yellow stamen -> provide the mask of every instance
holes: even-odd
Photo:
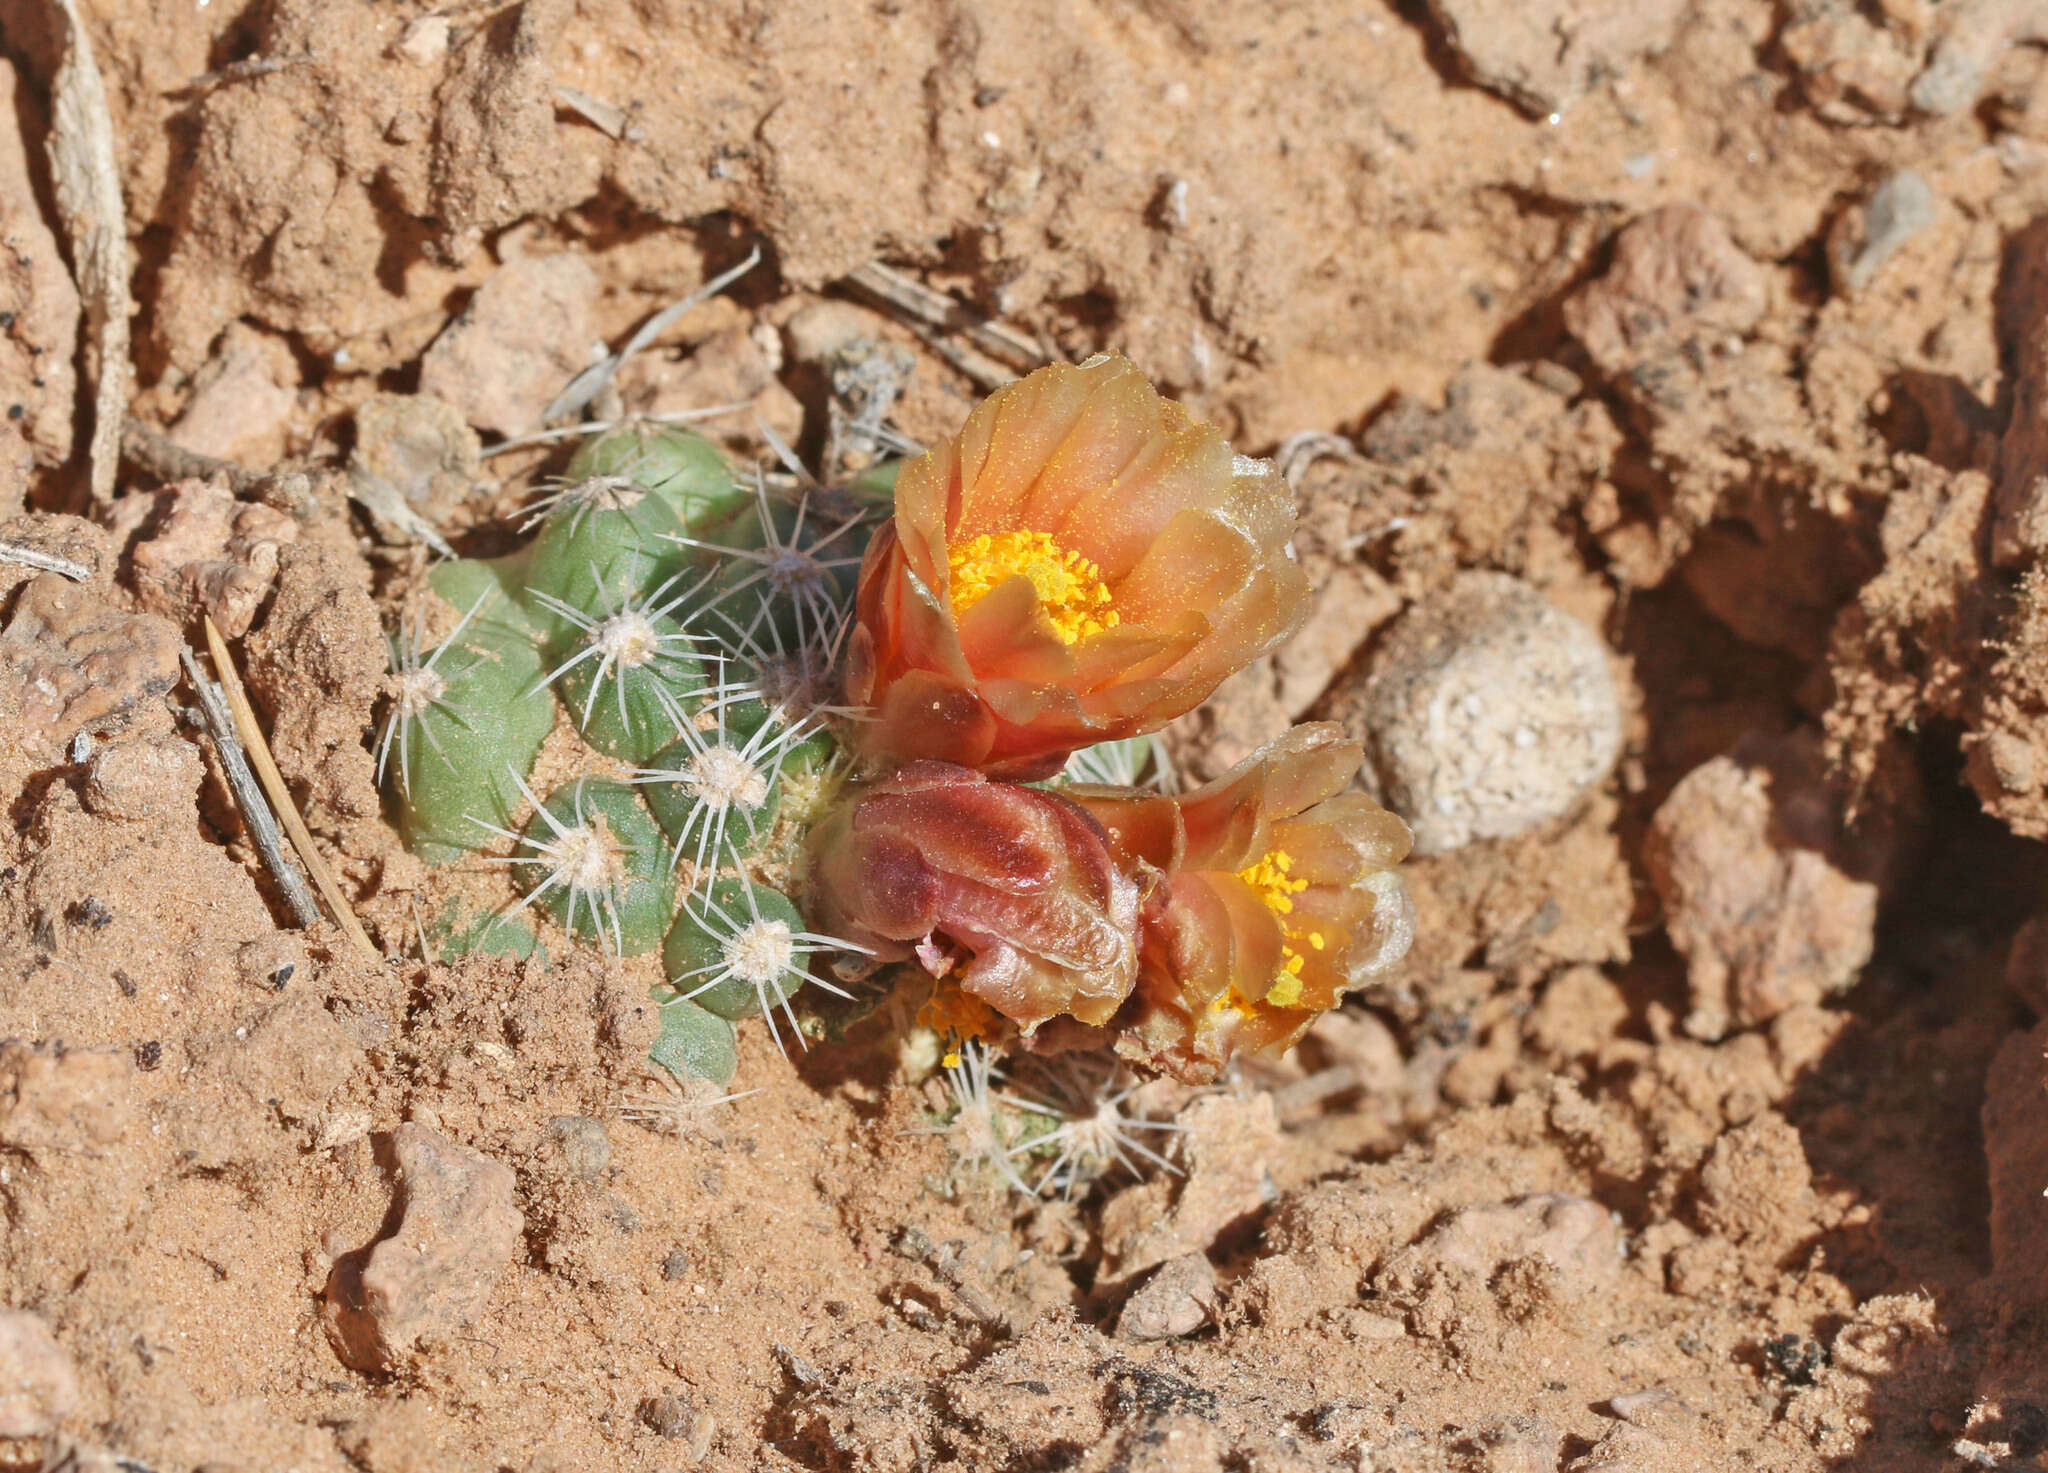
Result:
[[[936,979],[931,996],[921,1006],[917,1015],[918,1025],[930,1029],[948,1040],[946,1067],[952,1067],[958,1053],[958,1040],[990,1038],[999,1030],[1001,1017],[984,1002],[967,994],[952,979]]]
[[[1033,585],[1040,607],[1058,638],[1068,646],[1115,627],[1121,620],[1097,565],[1078,553],[1061,547],[1045,532],[1017,531],[994,534],[982,534],[949,548],[949,595],[957,618],[1007,580],[1021,574]]]
[[[1289,877],[1293,859],[1284,850],[1274,849],[1269,851],[1253,864],[1238,872],[1238,877],[1254,890],[1265,905],[1277,915],[1288,915],[1293,909],[1292,895],[1308,888],[1308,881]]]
[[[1283,849],[1272,849],[1237,874],[1238,878],[1251,887],[1268,909],[1277,916],[1285,917],[1294,911],[1292,896],[1308,888],[1309,881],[1291,877],[1292,857]],[[1281,965],[1268,987],[1264,1001],[1272,1006],[1289,1007],[1297,1005],[1304,991],[1301,978],[1306,958],[1291,944],[1283,944]],[[1321,932],[1311,931],[1305,936],[1309,945],[1320,952],[1326,944]],[[1284,943],[1302,939],[1299,932],[1283,929]]]

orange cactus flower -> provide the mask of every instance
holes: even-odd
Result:
[[[1220,683],[1293,633],[1306,613],[1308,585],[1288,546],[1295,522],[1292,494],[1270,463],[1235,456],[1221,434],[1159,395],[1132,363],[1103,356],[1080,366],[1052,365],[998,391],[974,410],[959,433],[901,470],[894,519],[871,543],[860,576],[848,679],[850,698],[873,709],[854,737],[870,760],[934,758],[1020,781],[1050,776],[1077,747],[1151,732],[1202,702]]]
[[[1063,1013],[1090,1024],[1105,1023],[1129,995],[1135,978],[1140,892],[1137,881],[1113,862],[1104,830],[1085,810],[1063,796],[1028,786],[997,782],[956,764],[917,760],[857,792],[813,833],[814,892],[827,930],[867,947],[885,962],[916,957],[937,976],[953,976],[962,992],[1030,1031]]]
[[[1077,786],[1067,790],[1104,823],[1122,866],[1164,876],[1143,910],[1140,973],[1133,1001],[1122,1017],[1118,1051],[1195,1083],[1212,1078],[1233,1053],[1277,1052],[1292,1044],[1351,987],[1398,961],[1412,939],[1412,910],[1395,869],[1412,845],[1407,825],[1362,794],[1341,793],[1362,762],[1362,747],[1331,723],[1298,726],[1210,784],[1174,797]]]

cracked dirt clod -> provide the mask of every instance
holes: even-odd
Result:
[[[0,1144],[33,1158],[97,1152],[119,1140],[128,1128],[132,1107],[128,1087],[133,1071],[126,1055],[109,1049],[66,1050],[11,1040],[0,1044]]]
[[[1564,301],[1565,326],[1582,343],[1604,373],[1614,377],[1705,337],[1747,334],[1769,307],[1769,284],[1761,268],[1737,246],[1721,219],[1692,205],[1666,205],[1637,218],[1616,236],[1610,268]]]
[[[88,809],[99,816],[133,822],[168,822],[186,818],[193,809],[196,793],[205,771],[197,746],[178,736],[158,736],[122,740],[97,748],[90,762],[82,795]]]
[[[336,1260],[324,1295],[324,1317],[335,1352],[347,1365],[364,1370],[388,1369],[401,1361],[421,1337],[445,1335],[472,1323],[483,1314],[497,1278],[517,1253],[523,1225],[511,1170],[418,1124],[407,1122],[392,1133],[401,1219],[395,1232],[368,1248]]]
[[[55,574],[43,574],[21,590],[0,639],[0,678],[18,688],[20,728],[27,744],[54,752],[63,748],[80,729],[89,725],[102,732],[132,714],[150,697],[168,692],[178,681],[176,629],[163,619],[119,611],[98,585],[76,585]],[[0,709],[7,709],[9,695],[0,692]]]
[[[1525,1263],[1540,1266],[1550,1277],[1545,1293],[1566,1305],[1588,1301],[1611,1285],[1623,1262],[1618,1231],[1608,1210],[1586,1198],[1552,1191],[1506,1202],[1468,1206],[1406,1250],[1393,1256],[1382,1273],[1383,1280],[1394,1286],[1418,1284],[1435,1275],[1454,1274],[1485,1283],[1498,1295],[1507,1296],[1514,1287],[1503,1279],[1506,1266]]]
[[[1445,592],[1415,605],[1396,622],[1374,659],[1362,696],[1362,733],[1386,803],[1412,825],[1417,854],[1442,854],[1476,840],[1513,837],[1564,813],[1611,769],[1621,746],[1621,715],[1606,646],[1589,627],[1545,601],[1534,589],[1503,573],[1472,572],[1459,575]]]

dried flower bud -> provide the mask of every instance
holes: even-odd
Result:
[[[1287,546],[1295,524],[1291,492],[1269,464],[1234,456],[1220,433],[1160,396],[1129,361],[1105,356],[1082,366],[1050,365],[995,393],[974,411],[959,433],[904,468],[897,482],[895,520],[872,543],[862,570],[850,654],[849,695],[876,711],[855,738],[871,758],[935,758],[1024,781],[1051,775],[1075,748],[1152,731],[1196,706],[1225,679],[1280,643],[1305,615],[1308,587]]]
[[[1212,1078],[1231,1054],[1284,1050],[1351,987],[1401,958],[1412,936],[1412,912],[1395,870],[1412,844],[1407,825],[1362,794],[1339,793],[1359,767],[1363,749],[1333,724],[1297,726],[1215,781],[1190,793],[1170,797],[1079,786],[1067,791],[1103,822],[1122,866],[1165,875],[1144,908],[1139,982],[1118,1043],[1119,1051],[1192,1082]]]
[[[958,765],[920,760],[859,791],[814,833],[815,889],[823,929],[872,948],[884,961],[916,957],[942,976],[957,967],[960,988],[1028,1030],[1061,1013],[1098,1025],[1110,1017],[1130,992],[1136,969],[1138,884],[1113,863],[1103,829],[1076,804],[1051,791],[995,782]]]

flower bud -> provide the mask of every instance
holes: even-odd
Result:
[[[954,973],[960,988],[1028,1030],[1065,1013],[1091,1024],[1105,1023],[1129,994],[1135,973],[1139,886],[1113,862],[1102,827],[1077,805],[1055,792],[990,781],[972,770],[949,763],[919,761],[857,791],[814,835],[815,893],[824,930],[871,947],[883,961],[917,957],[935,975]]]

